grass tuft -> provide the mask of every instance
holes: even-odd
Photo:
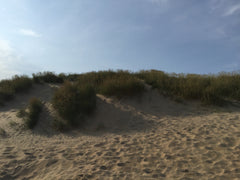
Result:
[[[18,113],[17,112],[17,117],[22,118],[23,118],[24,124],[24,126],[30,129],[33,129],[37,123],[39,118],[39,116],[42,110],[43,106],[42,102],[37,98],[33,97],[35,98],[31,98],[28,105],[28,111],[27,111],[24,109],[20,109]]]

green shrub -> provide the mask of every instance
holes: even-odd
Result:
[[[57,90],[54,94],[52,101],[53,106],[64,120],[66,120],[67,124],[71,126],[78,125],[84,122],[84,115],[88,115],[93,112],[96,106],[96,94],[94,89],[92,86],[84,84],[85,85],[78,84],[74,84],[69,82],[65,82],[62,87]]]
[[[40,72],[36,74],[32,74],[34,82],[39,83],[43,82],[50,83],[63,83],[65,76],[65,74],[56,75],[55,73],[51,72]]]
[[[34,128],[38,121],[40,113],[41,113],[43,107],[42,103],[39,99],[35,98],[31,98],[33,99],[30,99],[29,103],[28,108],[29,111],[27,112],[23,112],[23,110],[19,111],[20,112],[19,114],[20,116],[24,116],[24,123],[27,128],[32,129]]]

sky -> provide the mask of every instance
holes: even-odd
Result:
[[[234,0],[111,0],[0,0],[0,79],[9,78],[16,74],[23,74],[30,75],[37,72],[48,71],[70,73],[80,73],[92,71],[121,69],[133,71],[155,69],[171,73],[194,73],[203,74],[236,71],[240,70],[240,0]]]

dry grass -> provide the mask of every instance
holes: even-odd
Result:
[[[161,93],[172,96],[176,96],[181,97],[185,99],[192,99],[201,100],[205,104],[223,105],[226,99],[233,99],[240,100],[240,74],[236,72],[234,73],[223,73],[216,75],[208,75],[186,74],[168,74],[161,71],[152,70],[150,71],[141,71],[135,75],[144,80],[153,87],[158,89]]]
[[[69,82],[65,82],[62,87],[57,90],[54,94],[52,101],[53,106],[57,111],[60,116],[65,120],[65,122],[57,118],[54,122],[54,126],[57,127],[61,128],[63,124],[65,124],[69,126],[73,126],[82,124],[84,121],[84,116],[91,114],[94,110],[96,106],[96,94],[94,88],[88,85],[84,85],[74,84]]]
[[[30,129],[33,129],[36,125],[38,121],[40,113],[41,113],[43,106],[41,101],[37,98],[31,98],[28,105],[27,110],[26,112],[26,109],[20,109],[17,115],[18,117],[23,118],[24,124],[24,126]]]
[[[33,81],[32,83],[32,79],[26,76],[17,76],[17,75],[10,79],[0,81],[0,104],[3,104],[4,102],[9,100],[13,98],[15,94],[19,92],[23,92],[29,90],[31,88]]]

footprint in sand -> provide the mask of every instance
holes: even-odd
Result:
[[[220,147],[232,147],[236,145],[236,141],[234,137],[225,137],[224,139],[223,137],[222,143],[219,144]]]
[[[206,152],[208,153],[203,154],[202,157],[203,160],[214,161],[218,160],[222,155],[220,155],[222,154],[216,151],[210,150],[208,151]]]
[[[102,143],[95,144],[94,147],[101,147],[107,144],[106,142],[102,142]]]
[[[56,159],[52,159],[48,160],[48,161],[46,165],[46,167],[49,167],[57,163],[59,161]]]
[[[16,158],[16,152],[13,151],[14,147],[6,147],[3,152],[2,154],[7,158],[9,159],[13,159]]]

